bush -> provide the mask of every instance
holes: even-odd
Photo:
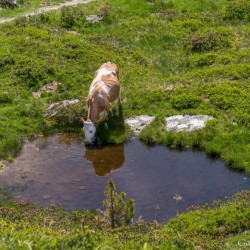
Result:
[[[26,104],[23,108],[23,110],[20,110],[20,116],[25,116],[35,118],[42,118],[42,117],[44,113],[44,106],[43,102],[39,99],[32,99],[32,101],[28,104]]]
[[[0,7],[5,8],[14,8],[18,6],[23,3],[23,0],[0,0]]]
[[[0,53],[0,69],[5,67],[5,66],[14,64],[14,60],[12,56],[10,54],[4,53]]]
[[[50,76],[54,76],[54,71],[53,67],[49,65],[44,61],[36,59],[37,60],[30,58],[26,57],[22,57],[14,67],[13,74],[14,78],[16,78],[18,82],[20,82],[29,88],[34,88],[40,87],[40,83],[43,84],[50,80]]]
[[[220,28],[222,29],[211,30],[207,30],[201,33],[198,33],[191,37],[190,41],[191,47],[192,52],[206,52],[223,48],[227,48],[231,46],[231,41],[230,36],[231,38],[231,33],[228,29],[224,29]]]
[[[78,8],[68,7],[63,7],[61,10],[61,26],[68,29],[78,25],[79,26],[83,25],[83,24],[85,21],[85,16],[82,10],[76,9]]]
[[[225,13],[224,14],[224,18],[227,19],[232,20],[237,19],[241,20],[245,19],[250,20],[250,1],[248,0],[229,0],[227,4]]]
[[[234,86],[228,86],[227,84],[223,84],[223,85],[216,86],[208,92],[211,92],[208,94],[210,102],[211,103],[216,106],[220,109],[225,110],[227,110],[235,106],[237,106],[245,100],[247,99],[247,95],[246,92],[241,90]]]
[[[108,185],[105,191],[106,198],[103,202],[103,205],[106,207],[105,216],[110,223],[111,227],[113,228],[118,227],[124,225],[129,225],[135,213],[135,206],[134,201],[133,199],[129,199],[125,200],[126,196],[126,193],[122,192],[120,194],[116,193],[116,189],[114,181],[111,178],[108,183]]]
[[[206,54],[196,55],[190,59],[193,61],[195,67],[196,66],[200,67],[212,65],[215,61],[217,57],[218,56],[214,53],[208,53]]]
[[[184,93],[173,97],[171,101],[172,107],[178,110],[180,110],[194,108],[198,107],[202,100],[200,97],[195,96],[191,94],[186,94]]]
[[[14,95],[10,95],[9,93],[0,93],[0,102],[1,104],[12,103],[14,98]]]
[[[79,127],[80,123],[80,118],[84,116],[85,111],[83,108],[83,107],[82,103],[77,103],[72,105],[64,106],[66,107],[61,107],[62,105],[60,101],[56,107],[55,105],[55,109],[52,110],[54,110],[58,109],[58,110],[55,115],[50,118],[50,114],[48,117],[51,121],[52,120],[58,125],[64,127],[68,127],[69,129],[73,127]]]

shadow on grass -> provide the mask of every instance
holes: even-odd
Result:
[[[97,128],[96,135],[96,139],[95,143],[96,145],[100,145],[110,143],[119,144],[125,141],[126,139],[123,110],[122,105],[118,103],[116,106],[112,106],[112,107],[109,112],[108,117],[108,128],[106,128],[104,123],[99,124]]]

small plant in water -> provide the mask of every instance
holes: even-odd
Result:
[[[135,205],[134,200],[130,198],[126,200],[125,201],[126,196],[126,192],[121,192],[119,195],[116,191],[116,187],[114,182],[111,178],[108,182],[108,184],[104,193],[106,197],[106,198],[103,202],[104,207],[106,207],[105,216],[110,224],[112,228],[130,224],[135,213]]]
[[[4,168],[4,164],[0,161],[0,170]]]

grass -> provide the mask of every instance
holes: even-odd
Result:
[[[113,105],[110,114],[109,131],[104,133],[105,127],[99,127],[99,134],[104,135],[103,142],[121,143],[132,133],[125,127],[123,122],[126,117],[145,114],[156,116],[156,120],[141,133],[141,139],[147,143],[161,143],[171,148],[182,148],[189,147],[206,151],[210,156],[222,158],[229,167],[250,173],[250,95],[250,71],[249,62],[250,54],[249,1],[245,0],[211,0],[195,1],[159,0],[137,1],[114,0],[102,1],[71,7],[27,18],[18,18],[11,23],[1,24],[0,30],[0,158],[12,160],[21,148],[23,139],[33,137],[42,132],[46,134],[58,131],[75,131],[82,133],[78,118],[82,116],[86,117],[86,97],[95,72],[104,61],[113,61],[119,66],[122,89],[122,111]],[[79,211],[68,213],[58,208],[52,208],[59,212],[50,214],[49,208],[44,210],[27,205],[19,205],[0,216],[0,248],[9,249],[14,248],[27,249],[31,247],[42,248],[66,248],[81,247],[87,249],[99,248],[136,249],[238,249],[238,240],[249,243],[249,204],[243,196],[214,207],[201,208],[180,216],[163,225],[145,223],[111,231],[105,229],[96,222],[98,215]],[[203,130],[190,133],[176,133],[163,131],[165,117],[177,114],[206,114],[214,117]],[[52,123],[44,119],[45,109],[48,104],[77,97],[82,103],[62,112]],[[39,6],[37,1],[24,1],[24,5],[19,8],[0,11],[2,17],[17,16]],[[59,90],[54,93],[45,94],[39,99],[32,98],[32,92],[53,81],[61,82]],[[98,13],[104,14],[104,21],[94,24],[86,22],[85,16]],[[35,215],[30,218],[23,214],[27,206],[27,211]],[[56,222],[47,221],[47,217],[51,218]]]
[[[1,153],[3,158],[14,153],[20,146],[20,137],[31,136],[39,132],[47,132],[57,130],[63,125],[63,129],[69,130],[80,129],[77,119],[79,115],[86,116],[86,107],[85,102],[89,87],[95,71],[105,61],[115,61],[119,67],[122,86],[123,110],[123,118],[143,114],[156,115],[158,120],[164,121],[163,117],[178,114],[203,114],[212,115],[215,119],[205,130],[192,133],[171,133],[162,131],[156,122],[141,135],[141,139],[147,142],[162,143],[172,147],[197,146],[212,155],[220,156],[230,167],[250,172],[249,137],[250,112],[249,99],[249,78],[250,74],[249,59],[249,19],[245,11],[239,15],[240,2],[235,0],[233,8],[227,1],[192,1],[188,4],[184,1],[141,1],[100,1],[74,7],[66,7],[60,10],[28,18],[20,18],[12,23],[1,25],[0,94],[2,125]],[[67,117],[51,129],[43,118],[46,104],[70,98],[79,98],[82,103],[82,113],[78,106],[76,112],[72,111],[74,124],[69,124]],[[61,82],[60,89],[57,93],[43,95],[40,100],[34,100],[31,92],[52,81]],[[121,142],[126,139],[125,130],[118,125],[104,141]],[[85,21],[86,14],[104,13],[104,21],[93,24]],[[238,13],[237,18],[228,16],[229,9]],[[12,130],[10,141],[5,135]]]
[[[250,196],[249,191],[239,193],[225,202],[216,201],[212,204],[201,207],[194,207],[189,212],[181,214],[164,224],[155,223],[145,223],[137,222],[129,226],[125,226],[112,229],[108,226],[109,222],[104,219],[102,213],[94,211],[76,211],[68,212],[57,206],[53,205],[46,208],[40,208],[23,201],[11,203],[0,201],[0,249],[108,249],[198,249],[239,249],[238,241],[244,246],[240,249],[246,249],[243,244],[249,243],[250,213],[249,200]]]
[[[29,13],[29,12],[37,10],[38,8],[42,8],[48,6],[53,6],[67,1],[63,0],[23,0],[23,3],[20,4],[19,7],[9,8],[4,8],[0,9],[0,17],[3,18],[7,18],[19,16]]]

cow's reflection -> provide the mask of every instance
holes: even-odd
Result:
[[[85,158],[87,161],[91,162],[95,170],[96,175],[100,176],[104,176],[108,174],[112,171],[117,169],[121,167],[125,159],[124,152],[124,145],[118,145],[114,146],[107,146],[99,148],[86,147]]]

